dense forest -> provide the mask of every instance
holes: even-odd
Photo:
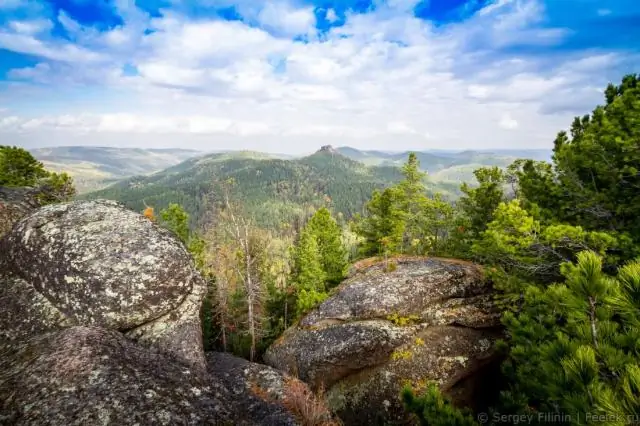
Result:
[[[431,187],[417,155],[409,154],[401,168],[364,166],[326,149],[297,161],[205,158],[191,160],[165,172],[140,180],[132,179],[91,196],[121,199],[150,219],[174,231],[192,253],[197,266],[210,286],[202,311],[205,348],[232,352],[251,360],[259,360],[266,347],[301,316],[328,297],[344,277],[350,262],[375,255],[385,259],[390,270],[397,255],[428,255],[453,257],[481,263],[497,291],[506,336],[498,348],[504,355],[502,385],[491,412],[480,423],[501,423],[494,414],[524,416],[533,424],[568,423],[578,425],[602,423],[618,425],[637,423],[640,415],[640,169],[640,76],[628,75],[618,85],[610,84],[605,91],[604,104],[596,107],[591,114],[575,118],[568,132],[562,131],[555,138],[552,161],[517,160],[505,167],[481,167],[474,172],[476,182],[459,187],[460,197],[455,201]],[[406,387],[400,397],[422,425],[476,425],[476,416],[461,407],[453,407],[433,384],[423,392]],[[34,184],[14,178],[25,171],[11,165],[18,150],[3,148],[1,185]]]
[[[262,349],[305,312],[327,297],[346,271],[348,260],[377,255],[388,259],[388,268],[393,268],[393,255],[403,254],[448,256],[482,262],[499,293],[497,302],[502,308],[507,337],[502,341],[504,386],[494,407],[495,413],[530,416],[532,424],[556,423],[558,417],[535,415],[539,413],[556,413],[571,424],[594,424],[606,419],[607,424],[629,424],[640,412],[640,261],[636,260],[640,252],[640,119],[640,79],[633,75],[625,77],[620,85],[608,85],[604,103],[588,115],[574,119],[569,132],[560,132],[555,139],[552,162],[519,159],[504,169],[495,166],[475,170],[476,184],[461,186],[462,196],[453,204],[439,194],[428,191],[417,155],[410,155],[401,170],[402,179],[394,185],[374,190],[361,214],[356,214],[343,230],[328,208],[320,208],[298,232],[282,235],[260,229],[240,207],[227,200],[221,208],[215,226],[199,234],[189,232],[184,211],[175,205],[164,211],[164,221],[171,228],[180,216],[183,239],[191,244],[203,270],[210,276],[211,294],[203,313],[208,347],[228,350],[253,359],[259,358]],[[423,393],[417,394],[408,387],[402,395],[407,407],[426,425],[476,425],[474,416],[450,405],[434,386]],[[228,264],[237,261],[248,267],[238,274]],[[208,258],[214,245],[216,256]]]
[[[326,207],[346,218],[362,212],[363,206],[370,197],[373,190],[383,188],[397,182],[402,178],[399,168],[395,166],[367,166],[343,156],[328,146],[312,155],[300,159],[288,160],[221,154],[213,154],[189,160],[156,174],[128,179],[102,190],[82,195],[82,199],[108,198],[122,202],[129,208],[139,211],[148,205],[160,210],[172,203],[180,204],[190,216],[190,226],[199,227],[212,220],[211,213],[221,201],[230,181],[234,183],[228,195],[240,204],[249,216],[255,219],[260,227],[271,230],[277,230],[307,219],[313,211],[321,207]],[[429,188],[446,192],[450,195],[459,192],[458,184],[431,184]]]

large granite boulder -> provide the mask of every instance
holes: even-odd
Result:
[[[485,280],[480,266],[456,260],[432,258],[401,258],[396,260],[397,268],[389,273],[384,263],[368,261],[356,266],[351,277],[341,284],[332,296],[290,329],[268,349],[265,358],[267,364],[298,377],[316,388],[326,388],[329,407],[348,424],[403,424],[408,420],[398,397],[405,383],[419,389],[436,380],[443,391],[451,396],[456,404],[472,406],[479,399],[478,378],[492,369],[498,361],[492,345],[501,335],[498,312],[492,302],[492,290]]]
[[[250,414],[252,418],[261,419],[270,423],[284,426],[290,424],[290,420],[280,412],[271,409],[272,404],[285,407],[288,415],[294,415],[300,423],[327,426],[335,425],[332,415],[324,400],[313,394],[312,390],[303,382],[280,371],[262,364],[254,363],[227,353],[215,352],[207,352],[206,357],[210,374],[226,386],[235,396],[236,400],[242,401],[245,412]]]
[[[142,346],[116,331],[93,327],[77,326],[40,335],[16,344],[0,357],[0,424],[15,425],[41,425],[64,426],[105,425],[131,426],[136,425],[248,425],[282,426],[298,424],[294,416],[282,406],[246,392],[240,398],[219,379],[219,366],[214,374],[204,374],[162,353]]]
[[[0,424],[69,426],[74,425],[253,425],[275,426],[299,424],[297,414],[282,400],[253,389],[285,389],[289,379],[276,370],[223,354],[210,354],[207,364],[202,346],[199,313],[205,287],[183,245],[169,232],[160,228],[146,218],[110,201],[75,202],[43,207],[28,202],[24,192],[15,190],[11,203],[13,227],[0,241],[0,415]]]
[[[41,333],[75,325],[97,326],[122,332],[133,339],[171,354],[201,369],[205,368],[201,336],[199,311],[206,287],[184,246],[168,231],[161,228],[143,216],[127,209],[113,201],[97,200],[44,206],[26,215],[0,241],[0,350]]]
[[[15,222],[16,222],[30,212],[39,207],[43,204],[41,195],[43,195],[42,190],[38,188],[20,188],[0,187],[0,238],[11,230]]]

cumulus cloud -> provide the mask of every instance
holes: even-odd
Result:
[[[505,113],[500,120],[499,125],[501,128],[509,130],[513,130],[518,128],[518,121],[512,118],[510,114],[509,113]]]
[[[150,135],[147,144],[157,143],[159,135],[181,135],[179,144],[197,147],[208,134],[220,143],[247,145],[258,140],[282,141],[276,151],[311,151],[316,143],[350,144],[366,148],[428,148],[513,147],[514,142],[529,147],[549,147],[555,133],[570,122],[571,114],[588,112],[602,97],[601,89],[610,77],[638,62],[637,54],[581,50],[558,55],[529,55],[521,52],[561,45],[571,33],[568,29],[545,26],[545,8],[539,0],[497,0],[464,21],[439,25],[412,15],[416,0],[394,0],[366,13],[344,12],[344,23],[333,8],[324,11],[326,21],[337,24],[326,31],[317,30],[314,9],[291,2],[215,1],[200,0],[203,6],[234,6],[244,20],[226,20],[213,16],[194,18],[178,8],[152,16],[125,1],[115,2],[122,23],[105,29],[83,25],[62,10],[50,19],[39,16],[0,27],[0,48],[39,57],[38,64],[17,66],[6,74],[11,81],[0,86],[0,101],[11,106],[11,98],[35,105],[46,95],[51,107],[48,116],[24,117],[15,114],[0,120],[0,132],[40,141],[43,130],[64,135],[109,135],[117,145],[129,135]],[[52,18],[70,35],[63,39],[51,32]]]

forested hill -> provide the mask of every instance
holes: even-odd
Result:
[[[551,158],[551,151],[540,149],[502,149],[489,151],[481,150],[451,151],[436,150],[415,152],[416,156],[420,163],[421,169],[427,172],[432,180],[436,182],[454,182],[458,183],[469,182],[474,179],[473,171],[479,168],[487,166],[496,166],[504,168],[520,158],[549,162]],[[349,147],[338,147],[336,151],[349,158],[371,166],[400,166],[408,159],[409,152],[391,152],[359,150]]]
[[[162,170],[195,156],[202,155],[201,151],[178,149],[153,149],[77,146],[64,146],[58,147],[33,149],[30,153],[48,169],[57,172],[65,172],[73,177],[75,186],[78,192],[82,193],[103,188],[120,180],[137,175],[144,175]]]
[[[133,210],[140,211],[147,205],[158,210],[167,207],[169,203],[179,203],[187,210],[195,224],[202,222],[212,202],[221,201],[223,189],[229,179],[233,179],[231,194],[247,212],[261,226],[274,229],[303,217],[317,207],[328,205],[335,211],[347,217],[360,212],[374,189],[388,186],[401,180],[402,176],[399,167],[372,167],[350,159],[326,147],[311,155],[300,159],[285,160],[240,153],[213,154],[187,160],[175,166],[152,175],[127,179],[107,188],[81,196],[86,199],[106,198],[120,201]],[[432,185],[431,190],[451,193],[457,191],[457,184],[440,186]]]

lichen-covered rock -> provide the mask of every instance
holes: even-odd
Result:
[[[3,265],[2,280],[9,282],[0,289],[0,349],[32,336],[37,332],[75,325],[97,326],[123,332],[134,339],[177,356],[201,369],[205,368],[200,329],[199,310],[206,288],[184,246],[168,231],[159,227],[141,215],[126,209],[114,201],[99,200],[50,205],[38,209],[21,219],[0,242],[0,255]]]
[[[299,377],[316,388],[322,386],[326,389],[329,406],[348,424],[406,424],[407,418],[399,397],[402,388],[406,383],[418,388],[433,380],[439,382],[442,390],[460,404],[467,404],[477,396],[476,377],[497,363],[492,344],[501,336],[499,313],[492,302],[492,289],[484,279],[481,268],[474,264],[450,259],[428,258],[398,258],[396,271],[385,272],[384,262],[368,261],[356,266],[351,276],[341,284],[333,295],[289,330],[266,351],[265,360],[269,365]]]
[[[0,187],[0,237],[9,232],[15,223],[27,214],[42,205],[39,195],[42,193],[41,189],[35,188],[18,188]]]
[[[280,406],[249,395],[238,398],[237,393],[229,389],[214,375],[204,374],[172,359],[164,354],[141,346],[118,332],[99,328],[78,326],[44,334],[15,345],[0,358],[0,424],[68,426],[101,425],[256,425],[275,426],[295,424],[291,416]]]
[[[264,419],[270,423],[284,426],[298,423],[289,411],[284,412],[272,410],[272,404],[287,406],[287,399],[291,397],[291,393],[297,391],[301,386],[310,396],[312,391],[304,383],[277,370],[262,364],[254,363],[227,353],[211,352],[206,354],[209,373],[227,387],[242,403],[245,412],[250,413],[251,417]],[[315,401],[309,401],[309,403],[323,404],[324,403],[315,397]],[[331,420],[330,413],[327,409],[327,421]]]

